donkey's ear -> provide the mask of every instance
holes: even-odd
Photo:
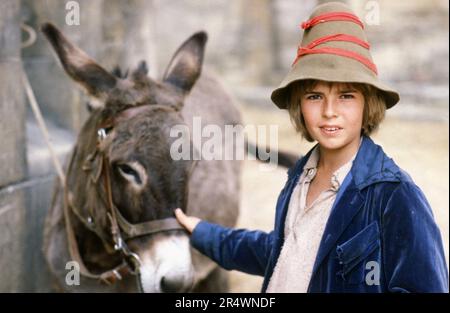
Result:
[[[202,66],[207,36],[206,32],[202,31],[193,35],[182,44],[171,59],[163,77],[164,81],[178,87],[184,93],[188,93],[191,89],[200,75]]]
[[[117,79],[111,74],[104,69],[93,60],[83,51],[71,43],[53,24],[46,23],[41,26],[42,31],[53,47],[63,67],[69,76],[84,87],[87,91],[89,95],[102,100],[110,90],[116,85]]]

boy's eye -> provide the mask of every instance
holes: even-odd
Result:
[[[341,97],[343,99],[352,99],[354,98],[353,94],[342,94]]]
[[[305,98],[308,100],[320,100],[321,98],[322,97],[318,94],[313,94],[309,95]]]

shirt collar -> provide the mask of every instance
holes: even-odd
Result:
[[[317,166],[320,156],[319,145],[316,145],[310,155],[303,169],[303,176],[306,181],[309,182],[315,177],[317,170]],[[334,172],[331,178],[331,186],[334,191],[340,190],[339,189],[348,173],[351,169],[357,154],[357,151],[348,162],[343,165],[338,169]],[[362,137],[359,144],[358,150],[361,145]]]

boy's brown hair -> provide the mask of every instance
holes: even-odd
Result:
[[[377,89],[368,84],[358,83],[346,83],[346,87],[360,91],[364,97],[364,106],[362,127],[361,134],[368,136],[374,132],[384,118],[386,109],[386,104],[384,99]],[[313,142],[314,140],[307,130],[304,119],[301,112],[301,100],[304,95],[315,87],[320,82],[317,80],[303,80],[305,81],[295,83],[290,86],[289,94],[289,100],[288,109],[290,118],[295,127],[296,131],[300,133],[308,142]],[[329,82],[330,86],[338,83]]]

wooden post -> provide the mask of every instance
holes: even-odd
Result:
[[[20,27],[20,0],[0,1],[0,129],[1,142],[0,147],[0,278],[0,292],[13,292],[22,290],[22,283],[23,235],[25,211],[23,194],[23,190],[16,190],[14,186],[21,183],[24,179],[26,171],[25,156],[25,109],[20,77],[20,42],[21,38]]]

